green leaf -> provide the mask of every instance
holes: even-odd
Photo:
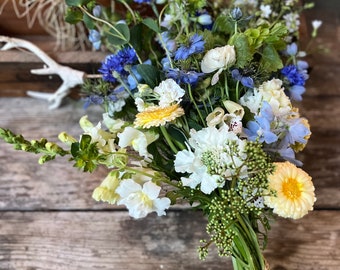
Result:
[[[93,19],[86,14],[84,14],[83,17],[83,21],[88,29],[94,29],[95,25]]]
[[[130,31],[127,25],[122,23],[120,23],[115,25],[115,28],[111,28],[109,32],[108,39],[108,41],[114,45],[119,46],[129,43],[130,39]]]
[[[173,139],[181,145],[183,145],[184,146],[187,139],[185,135],[180,129],[173,125],[170,125],[167,129],[169,134],[170,134],[172,139]]]
[[[85,5],[92,1],[93,0],[65,0],[66,4],[69,6],[78,6],[78,7],[82,5]]]
[[[158,69],[154,66],[145,64],[141,64],[137,65],[137,70],[138,72],[144,80],[146,84],[147,84],[152,88],[153,88],[159,84],[159,73]]]
[[[242,68],[252,59],[253,53],[249,45],[247,36],[245,34],[241,33],[236,35],[231,39],[231,45],[235,45],[236,55],[236,66],[240,68]]]
[[[83,14],[80,9],[76,8],[69,8],[66,10],[65,21],[71,24],[75,24],[83,20]]]
[[[155,20],[154,20],[150,18],[147,18],[143,20],[143,24],[144,24],[152,30],[157,33],[160,33],[161,32],[159,27],[158,26],[158,25]]]
[[[143,41],[144,34],[143,31],[145,27],[141,24],[137,24],[130,29],[130,43],[136,51],[141,51],[143,47],[144,42]]]
[[[215,32],[222,32],[226,34],[230,34],[231,33],[234,31],[234,23],[230,20],[229,20],[227,16],[223,15],[221,15],[217,17],[215,23],[214,23],[212,31]]]
[[[265,72],[272,72],[277,70],[283,68],[283,64],[281,59],[279,55],[274,46],[270,45],[266,45],[263,50],[262,55],[262,57],[260,63],[261,67],[263,68]]]

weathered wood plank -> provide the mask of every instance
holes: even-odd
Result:
[[[202,262],[198,259],[196,251],[200,239],[206,237],[205,230],[206,221],[200,213],[187,211],[179,212],[169,212],[167,216],[157,218],[152,215],[140,220],[133,220],[128,217],[126,212],[10,212],[0,213],[0,269],[7,269],[120,269],[124,270],[135,269],[145,270],[156,269],[196,269],[232,269],[229,259],[219,258],[213,249],[206,261]],[[272,269],[307,270],[317,269],[322,270],[336,270],[340,264],[340,229],[338,225],[340,221],[340,213],[331,211],[315,211],[302,219],[295,221],[279,219],[274,225],[270,234],[269,245],[265,255]]]

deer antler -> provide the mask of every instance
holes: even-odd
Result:
[[[4,36],[0,36],[0,42],[4,42],[5,44],[0,50],[7,50],[15,48],[23,48],[29,50],[42,60],[47,66],[41,69],[35,69],[31,70],[31,73],[41,75],[46,75],[57,74],[64,81],[54,94],[32,91],[27,91],[27,94],[32,97],[41,99],[46,100],[50,103],[49,109],[54,109],[59,107],[63,98],[69,94],[71,88],[84,83],[84,78],[86,75],[84,72],[70,68],[70,67],[61,65],[56,62],[43,51],[38,47],[32,43],[26,40],[16,38],[12,38]]]

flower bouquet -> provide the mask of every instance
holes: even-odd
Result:
[[[302,99],[308,74],[308,63],[302,59],[307,54],[299,48],[299,14],[313,4],[300,5],[296,0],[234,0],[227,4],[221,1],[187,0],[154,1],[150,0],[118,1],[118,10],[99,5],[93,0],[66,0],[68,8],[65,20],[71,23],[84,22],[89,30],[89,39],[96,50],[103,49],[109,52],[99,70],[100,78],[86,80],[81,89],[85,107],[98,105],[103,108],[103,120],[94,125],[85,115],[79,120],[83,132],[78,139],[65,132],[60,133],[59,139],[66,145],[62,147],[45,139],[29,141],[7,129],[0,128],[0,137],[20,150],[42,154],[38,162],[44,163],[58,156],[67,156],[74,167],[86,172],[92,172],[99,166],[107,167],[108,175],[93,192],[93,199],[111,204],[125,205],[131,218],[142,218],[155,211],[161,217],[170,206],[179,203],[187,203],[194,209],[202,211],[207,218],[207,232],[210,239],[202,239],[198,251],[200,259],[206,258],[210,245],[215,244],[220,256],[231,256],[234,269],[269,269],[261,252],[265,247],[271,219],[275,214],[287,218],[299,219],[312,210],[315,200],[314,187],[310,176],[300,168],[302,164],[295,154],[304,149],[311,134],[308,122],[291,103]],[[321,22],[316,21],[313,25],[313,38]]]

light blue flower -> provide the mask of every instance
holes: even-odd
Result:
[[[256,116],[254,121],[249,121],[247,124],[247,128],[244,128],[244,132],[247,136],[250,141],[254,141],[259,140],[259,142],[264,142],[268,144],[274,143],[274,142],[278,140],[278,139],[277,135],[273,133],[270,129],[270,122],[265,117],[257,116]]]
[[[101,45],[101,37],[100,32],[96,31],[98,30],[92,29],[91,29],[89,33],[89,40],[92,44],[95,49],[95,50],[99,50]]]

